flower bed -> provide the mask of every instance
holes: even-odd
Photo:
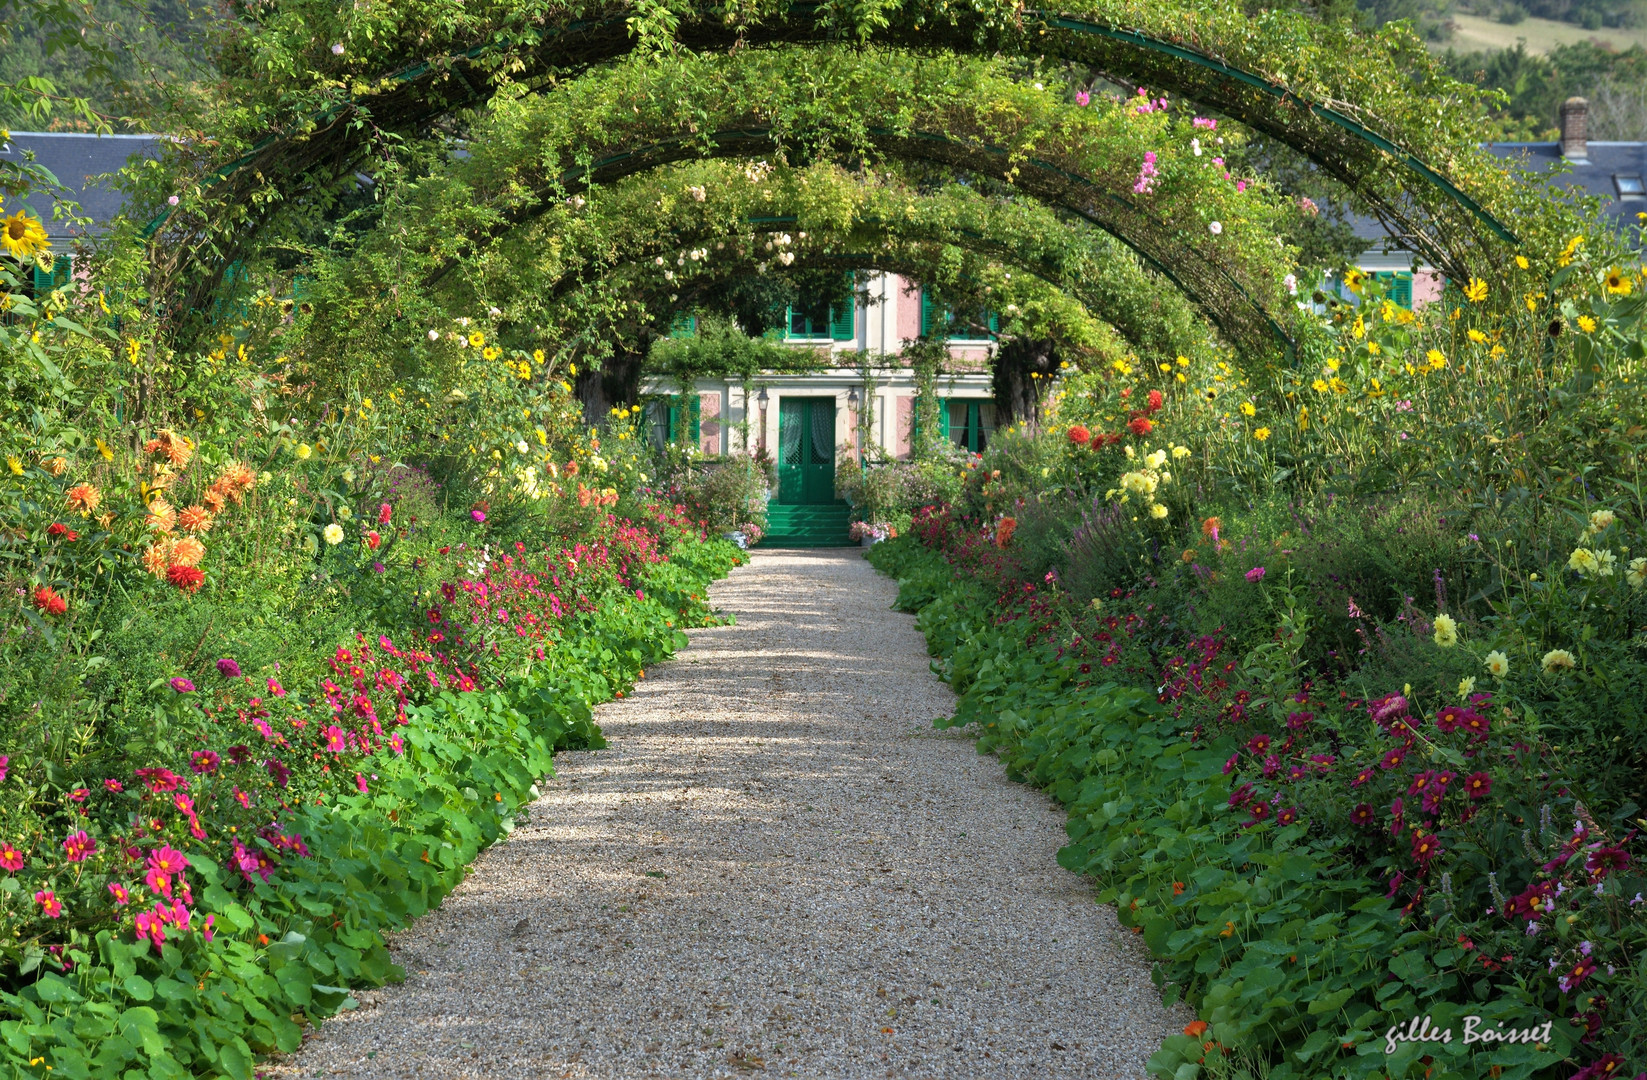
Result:
[[[1166,999],[1189,1001],[1200,1017],[1151,1059],[1151,1074],[1371,1077],[1633,1076],[1639,1071],[1647,988],[1644,880],[1628,806],[1590,809],[1579,798],[1585,780],[1534,726],[1467,683],[1451,703],[1424,709],[1400,690],[1365,701],[1328,682],[1295,682],[1284,644],[1243,657],[1216,634],[1179,642],[1146,591],[1075,610],[1053,589],[1015,583],[993,538],[937,515],[921,522],[920,537],[876,546],[870,560],[900,580],[900,608],[915,611],[941,672],[961,696],[950,725],[978,724],[980,750],[999,753],[1014,777],[1041,786],[1069,807],[1071,844],[1058,854],[1062,866],[1095,877],[1101,896],[1153,951]]]

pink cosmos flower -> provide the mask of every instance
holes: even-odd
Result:
[[[6,755],[0,755],[0,782],[4,782],[8,774],[9,768],[9,757]]]
[[[346,733],[339,727],[335,725],[328,725],[323,733],[325,740],[325,749],[333,753],[342,753],[347,749]]]
[[[212,941],[215,935],[214,923],[215,921],[215,915],[209,913],[205,918],[202,930],[203,939],[208,943]]]
[[[357,773],[355,777],[356,786],[361,793],[368,793],[368,784],[363,774]]]
[[[397,733],[390,736],[389,741],[389,745],[392,751],[398,755],[404,753],[404,739]]]
[[[64,910],[62,903],[51,890],[38,891],[34,894],[34,898],[41,908],[44,915],[49,918],[56,919],[62,917]]]
[[[107,887],[113,898],[117,906],[124,906],[129,902],[130,896],[126,887],[119,883],[114,882],[110,882]]]
[[[172,880],[170,876],[152,867],[145,873],[144,884],[152,892],[168,897],[172,896]]]
[[[141,912],[136,915],[134,924],[137,940],[150,940],[157,951],[163,946],[165,939],[163,908],[157,908],[157,912]]]
[[[113,793],[121,793],[124,789],[123,782],[113,778],[103,780],[103,786],[109,791]]]
[[[25,864],[23,853],[9,842],[0,843],[0,867],[10,871],[17,871],[22,869]]]
[[[286,696],[286,691],[278,680],[271,675],[267,680],[268,691],[276,697],[282,697]]]
[[[67,796],[70,801],[76,803],[84,803],[89,796],[90,792],[87,788],[82,787],[74,789],[67,793]]]
[[[177,874],[188,868],[190,864],[188,858],[181,852],[167,845],[163,845],[149,854],[148,865],[166,874]]]
[[[191,756],[191,767],[197,774],[210,774],[216,772],[220,765],[220,756],[213,751],[195,751]]]
[[[85,830],[79,830],[66,838],[62,845],[66,853],[67,861],[72,862],[82,862],[97,850],[97,842],[89,836]]]

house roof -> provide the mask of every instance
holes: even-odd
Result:
[[[100,232],[105,224],[120,212],[126,196],[98,178],[123,168],[133,156],[158,157],[162,135],[100,135],[81,133],[33,132],[13,131],[0,147],[0,160],[23,163],[26,151],[34,154],[34,164],[45,166],[70,193],[70,199],[79,203],[80,213],[93,219],[92,233]],[[47,192],[38,189],[19,201],[27,203],[32,213],[40,218],[53,238],[65,238],[71,235],[68,223],[52,219],[56,200]]]
[[[1552,183],[1580,194],[1602,198],[1601,216],[1617,230],[1635,239],[1636,213],[1647,212],[1647,196],[1629,193],[1629,180],[1634,180],[1637,192],[1647,172],[1647,142],[1589,141],[1586,159],[1564,159],[1559,142],[1510,142],[1485,144],[1485,148],[1497,157],[1547,175],[1563,165],[1569,167],[1563,175],[1552,177]],[[1373,217],[1352,214],[1349,219],[1358,238],[1370,241],[1369,256],[1382,270],[1410,261],[1410,257]],[[1505,222],[1514,231],[1514,222]]]

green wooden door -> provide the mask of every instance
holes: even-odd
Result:
[[[799,398],[783,397],[779,404],[779,480],[778,503],[787,505],[826,504],[834,502],[834,471],[835,401],[831,398]]]

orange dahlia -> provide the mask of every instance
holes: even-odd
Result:
[[[83,516],[89,516],[100,504],[102,495],[94,485],[87,483],[82,483],[73,486],[66,493],[67,506],[70,510],[79,512]]]
[[[65,457],[55,456],[42,460],[42,467],[54,477],[60,476],[67,470],[69,463]]]
[[[226,505],[227,500],[223,491],[215,486],[206,491],[202,497],[202,501],[210,512],[214,514],[221,513]]]
[[[256,474],[251,468],[241,462],[230,462],[221,472],[217,483],[224,486],[247,491],[256,485]]]
[[[148,528],[161,532],[170,532],[176,526],[176,512],[164,498],[156,497],[149,504],[149,511],[145,519],[145,523]]]
[[[162,540],[145,549],[140,558],[141,563],[145,570],[157,578],[165,578],[167,570],[171,564],[171,545],[169,541]]]
[[[178,515],[178,524],[185,532],[202,534],[209,531],[213,522],[213,515],[205,507],[196,505],[184,509]]]
[[[198,565],[205,553],[204,545],[198,540],[193,537],[184,537],[172,543],[170,559],[173,564],[191,567]]]

